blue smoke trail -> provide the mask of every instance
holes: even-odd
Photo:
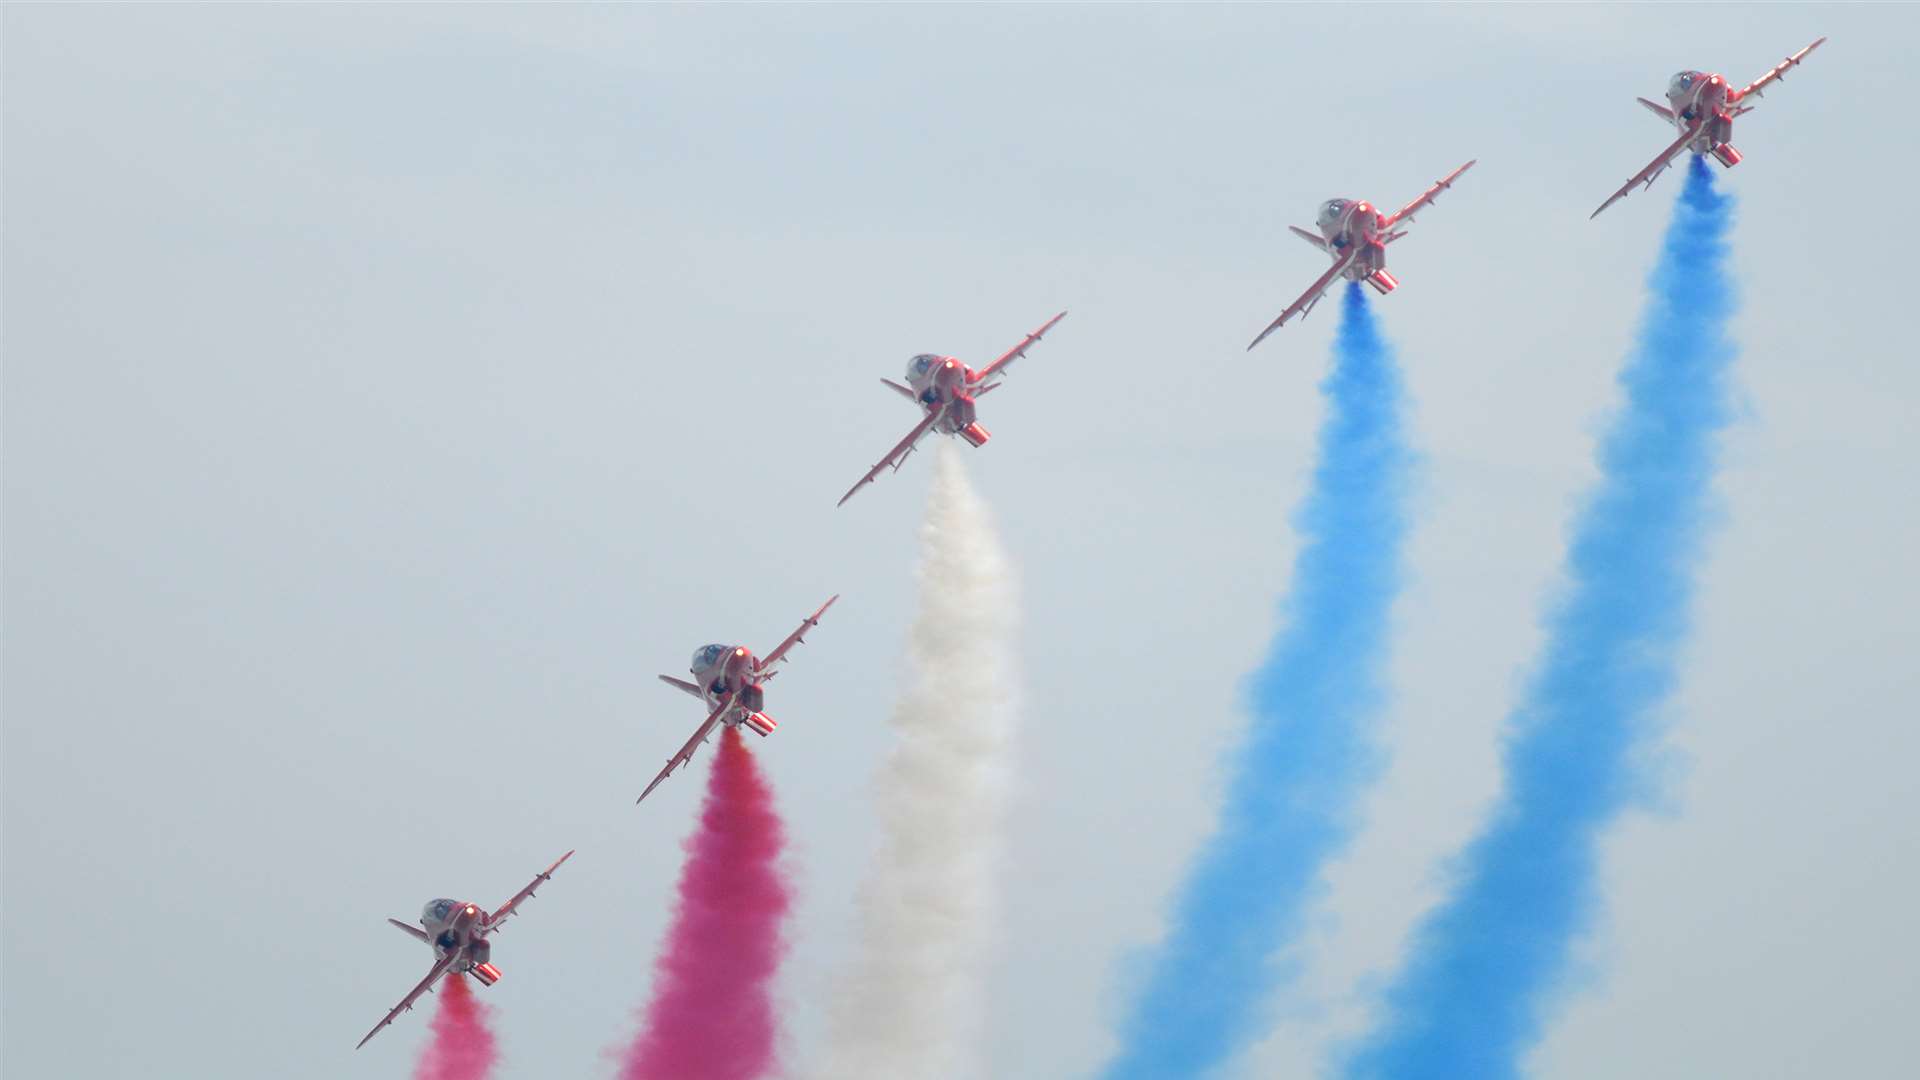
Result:
[[[1306,540],[1296,562],[1282,628],[1251,684],[1253,726],[1233,761],[1237,767],[1216,832],[1197,859],[1176,906],[1171,930],[1153,958],[1149,981],[1120,1032],[1122,1049],[1102,1074],[1110,1080],[1156,1080],[1197,1075],[1224,1062],[1261,1032],[1261,1005],[1282,974],[1274,955],[1297,930],[1303,907],[1318,885],[1321,863],[1347,840],[1351,795],[1370,772],[1372,755],[1363,725],[1377,710],[1389,607],[1398,590],[1405,524],[1402,503],[1409,460],[1400,425],[1402,389],[1394,357],[1379,335],[1360,285],[1347,286],[1332,371],[1320,388],[1328,406],[1319,436],[1319,460],[1305,504],[1294,521]]]
[[[1387,995],[1385,1024],[1357,1046],[1345,1071],[1354,1077],[1499,1079],[1519,1075],[1520,1057],[1540,1038],[1546,994],[1565,970],[1569,945],[1596,908],[1596,841],[1633,791],[1632,753],[1649,728],[1648,714],[1674,684],[1674,653],[1685,624],[1713,460],[1713,435],[1726,416],[1725,374],[1735,352],[1724,332],[1734,302],[1724,266],[1732,199],[1715,193],[1711,172],[1696,155],[1651,279],[1651,301],[1635,355],[1620,377],[1628,400],[1600,445],[1601,486],[1578,520],[1568,558],[1569,590],[1548,619],[1545,656],[1511,722],[1504,760],[1508,789],[1482,834],[1462,853],[1455,892],[1416,931],[1412,958]]]

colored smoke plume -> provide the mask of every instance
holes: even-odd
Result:
[[[430,1024],[431,1037],[414,1072],[415,1080],[481,1080],[488,1075],[497,1059],[494,1037],[487,1024],[488,1008],[475,999],[466,974],[453,973],[439,982],[439,1008]]]
[[[1401,585],[1401,551],[1407,528],[1403,502],[1411,460],[1401,428],[1402,383],[1392,351],[1381,339],[1359,283],[1346,287],[1332,373],[1320,385],[1326,408],[1310,490],[1294,522],[1303,539],[1270,653],[1250,679],[1250,727],[1230,759],[1230,786],[1216,826],[1181,887],[1165,937],[1150,958],[1146,982],[1118,1032],[1121,1046],[1102,1074],[1110,1080],[1153,1080],[1204,1075],[1226,1063],[1263,1033],[1263,1006],[1284,975],[1279,955],[1301,929],[1303,909],[1320,887],[1322,864],[1349,839],[1353,797],[1374,770],[1367,725],[1379,711],[1390,607]]]
[[[1711,172],[1696,155],[1667,232],[1638,346],[1620,379],[1627,397],[1600,444],[1600,486],[1577,520],[1565,567],[1569,585],[1549,615],[1543,657],[1509,725],[1504,755],[1506,789],[1481,833],[1458,858],[1451,895],[1420,923],[1407,965],[1387,992],[1382,1026],[1357,1046],[1345,1071],[1356,1077],[1508,1079],[1520,1075],[1523,1055],[1540,1037],[1548,997],[1563,979],[1570,943],[1589,926],[1596,909],[1597,840],[1634,791],[1633,755],[1651,729],[1650,714],[1675,683],[1675,652],[1684,633],[1714,460],[1714,433],[1727,415],[1726,372],[1736,353],[1724,332],[1734,304],[1724,261],[1732,200],[1715,192]]]
[[[781,928],[790,907],[790,888],[779,866],[785,836],[769,786],[736,726],[723,730],[698,825],[685,846],[687,857],[679,884],[677,909],[656,969],[654,992],[637,1037],[622,1056],[620,1080],[747,1080],[767,1074],[775,1064],[776,1019],[770,988],[785,949]]]
[[[958,449],[942,444],[921,536],[919,609],[907,637],[907,684],[889,719],[896,741],[875,779],[875,799],[884,839],[860,890],[856,956],[830,998],[830,1029],[819,1077],[840,1080],[970,1076],[984,1005],[984,980],[998,891],[996,884],[1015,716],[1013,647],[1017,587],[986,507],[968,481]]]

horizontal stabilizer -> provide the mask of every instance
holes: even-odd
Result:
[[[665,674],[657,676],[662,682],[697,698],[703,698],[702,691],[694,684]]]
[[[886,378],[880,379],[886,386],[910,400],[917,400],[915,395],[911,389]]]
[[[1327,242],[1324,238],[1308,230],[1295,226],[1288,226],[1289,230],[1294,234],[1324,252],[1328,247]]]
[[[1635,100],[1665,122],[1672,123],[1674,116],[1673,110],[1642,97]]]
[[[422,929],[389,917],[389,923],[421,941],[428,941],[428,936]]]

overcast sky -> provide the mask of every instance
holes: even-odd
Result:
[[[1376,308],[1407,370],[1413,443],[1424,456],[1380,743],[1389,766],[1361,799],[1366,827],[1333,867],[1268,1040],[1234,1074],[1309,1077],[1356,1031],[1452,853],[1495,794],[1497,737],[1530,661],[1678,177],[1585,219],[1672,136],[1632,102],[1690,66],[1746,82],[1822,33],[1833,39],[1737,125],[1738,420],[1725,434],[1718,516],[1666,738],[1647,760],[1648,797],[1606,843],[1605,912],[1533,1064],[1551,1078],[1896,1077],[1920,1055],[1920,946],[1911,909],[1920,881],[1920,573],[1920,379],[1904,317],[1914,301],[1913,7],[312,7],[7,4],[1,14],[4,297],[4,1028],[0,1067],[9,1077],[405,1077],[427,1026],[417,1012],[356,1054],[351,1045],[427,969],[427,952],[383,923],[443,894],[495,906],[567,848],[580,851],[497,944],[493,1003],[509,1079],[605,1075],[642,1002],[707,758],[635,808],[631,800],[700,716],[656,679],[710,639],[769,648],[832,592],[844,595],[769,696],[779,735],[756,743],[790,825],[798,901],[781,989],[793,1061],[820,1044],[823,987],[850,955],[850,899],[877,835],[867,790],[897,688],[930,461],[917,458],[837,511],[832,502],[915,418],[876,382],[922,350],[988,360],[1058,309],[1073,312],[981,410],[996,439],[968,459],[1023,577],[1025,725],[987,1059],[992,1078],[1052,1080],[1095,1068],[1194,845],[1210,826],[1245,675],[1263,652],[1287,577],[1333,319],[1325,311],[1241,349],[1325,264],[1285,230],[1334,194],[1398,205],[1469,157],[1481,163],[1392,250],[1401,289]]]

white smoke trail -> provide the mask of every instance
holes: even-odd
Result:
[[[1013,639],[1017,619],[1015,582],[986,507],[967,479],[958,449],[943,442],[921,537],[919,608],[908,639],[908,682],[889,722],[898,740],[876,777],[876,801],[883,832],[882,847],[860,891],[856,958],[830,1000],[829,1037],[818,1076],[832,1080],[893,1080],[970,1076],[984,1005],[984,983],[1015,717]]]

